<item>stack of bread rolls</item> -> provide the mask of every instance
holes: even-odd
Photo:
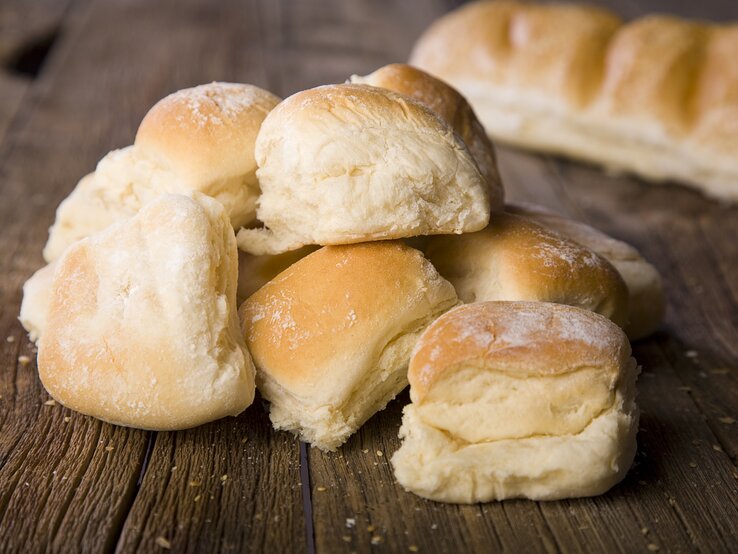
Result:
[[[108,154],[59,207],[44,254],[49,263],[26,282],[20,320],[38,346],[38,372],[49,394],[68,407],[112,423],[154,430],[182,429],[241,412],[253,402],[255,387],[269,403],[271,423],[326,451],[338,447],[409,384],[412,403],[406,408],[401,433],[404,443],[393,459],[399,483],[415,493],[444,502],[476,502],[517,496],[546,499],[602,493],[623,477],[633,459],[638,415],[634,402],[636,372],[627,337],[644,337],[658,326],[664,305],[659,275],[634,249],[591,228],[533,206],[506,206],[492,143],[464,97],[448,85],[411,66],[395,64],[349,82],[302,91],[284,100],[251,85],[214,83],[176,92],[156,104],[144,118],[132,146]]]

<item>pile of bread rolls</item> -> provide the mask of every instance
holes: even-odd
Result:
[[[492,144],[465,98],[450,86],[409,65],[389,65],[365,77],[303,91],[283,100],[252,85],[214,83],[176,92],[157,103],[144,118],[132,146],[108,153],[60,206],[43,255],[49,263],[26,282],[20,320],[38,344],[38,371],[48,393],[67,407],[116,424],[161,431],[187,428],[244,411],[254,400],[255,386],[269,403],[271,422],[323,450],[335,450],[409,384],[412,403],[405,408],[400,435],[404,442],[392,459],[398,481],[408,490],[439,501],[473,502],[514,497],[550,499],[603,493],[624,476],[634,458],[638,413],[634,402],[637,368],[627,339],[646,336],[659,325],[664,303],[659,273],[631,247],[584,225],[530,205],[505,206]]]

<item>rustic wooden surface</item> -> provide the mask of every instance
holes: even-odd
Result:
[[[162,1],[22,0],[0,3],[0,302],[0,551],[63,551],[316,552],[607,551],[738,552],[738,424],[738,210],[703,198],[683,187],[649,186],[631,178],[607,176],[591,167],[502,148],[498,149],[509,198],[534,200],[588,222],[637,246],[665,275],[670,305],[662,332],[633,346],[643,370],[638,395],[643,410],[637,463],[624,482],[603,497],[548,503],[516,501],[469,506],[436,505],[405,492],[395,483],[388,459],[398,446],[397,431],[406,393],[373,419],[336,454],[307,449],[289,435],[272,431],[259,400],[241,416],[180,433],[151,433],[109,426],[51,403],[36,375],[33,350],[16,319],[23,281],[42,263],[40,252],[56,205],[107,150],[129,144],[145,109],[170,91],[212,80],[250,81],[282,95],[405,59],[415,38],[431,21],[456,3],[430,0],[396,1]],[[610,2],[628,18],[657,9],[702,18],[738,18],[738,5],[728,0]]]

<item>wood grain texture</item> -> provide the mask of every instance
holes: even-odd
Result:
[[[52,40],[55,35],[59,32],[72,0],[28,0],[13,2],[0,2],[0,66],[17,63],[24,54],[35,54],[31,50]]]
[[[314,543],[316,552],[451,552],[738,551],[737,522],[738,373],[738,210],[705,199],[682,187],[650,186],[630,178],[607,176],[587,166],[501,147],[500,162],[510,198],[535,201],[581,219],[637,246],[666,275],[669,309],[663,331],[633,346],[643,370],[639,385],[642,416],[637,464],[623,483],[602,497],[545,503],[515,501],[469,506],[444,505],[423,500],[401,489],[394,480],[389,459],[398,446],[397,432],[407,392],[376,416],[336,454],[310,450],[301,469],[298,443],[290,434],[273,432],[259,402],[240,416],[179,433],[150,433],[111,426],[47,403],[33,360],[36,354],[16,320],[22,282],[42,263],[40,254],[56,205],[108,150],[131,143],[140,118],[155,101],[173,90],[213,80],[250,81],[284,96],[304,88],[368,72],[385,63],[405,60],[418,33],[456,2],[425,0],[375,2],[230,0],[224,2],[121,0],[101,2],[74,0],[35,13],[61,31],[35,80],[0,77],[0,262],[0,362],[4,370],[0,376],[0,551],[305,551]],[[629,18],[656,9],[709,18],[738,17],[736,3],[715,0],[700,2],[603,2]],[[7,13],[29,13],[46,0],[0,4],[0,53],[40,35],[31,22],[9,42]]]

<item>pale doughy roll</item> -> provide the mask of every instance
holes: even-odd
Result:
[[[37,342],[46,327],[47,313],[51,297],[51,291],[56,263],[51,263],[36,271],[23,285],[23,297],[20,311],[19,320],[27,332],[31,341]]]
[[[432,110],[452,126],[468,147],[489,187],[490,204],[493,210],[499,211],[503,210],[504,192],[498,169],[494,148],[483,127],[467,100],[453,87],[421,70],[405,64],[392,64],[381,67],[367,76],[353,75],[349,81],[356,84],[365,84],[383,88],[412,97]]]
[[[425,247],[426,254],[440,273],[453,284],[462,302],[502,300],[519,300],[553,302],[575,306],[602,314],[621,326],[626,326],[628,315],[628,291],[622,277],[607,260],[581,245],[522,216],[502,213],[496,215],[483,231],[456,236],[443,236],[429,237]]]
[[[602,494],[623,478],[635,458],[638,412],[635,402],[635,383],[638,371],[626,335],[609,320],[592,312],[558,304],[525,302],[487,302],[460,306],[435,321],[420,337],[409,366],[411,404],[405,407],[400,434],[402,445],[392,458],[396,479],[407,489],[424,497],[443,502],[470,503],[521,497],[540,501]]]
[[[291,266],[249,298],[239,309],[244,334],[257,368],[257,387],[270,404],[270,418],[276,428],[292,431],[305,441],[323,450],[334,450],[375,413],[380,410],[407,385],[407,365],[417,337],[434,319],[458,303],[453,287],[441,277],[420,252],[397,242],[379,242],[353,245],[323,247]]]
[[[508,211],[528,218],[544,226],[561,234],[607,259],[619,272],[628,288],[629,298],[628,322],[624,329],[631,340],[642,339],[657,330],[664,316],[666,301],[662,278],[657,269],[651,264],[632,246],[622,241],[615,239],[600,231],[586,224],[566,218],[536,205],[519,203],[508,205]]]
[[[72,409],[115,424],[154,430],[185,429],[243,411],[254,399],[254,367],[239,328],[236,304],[237,252],[234,232],[222,204],[209,197],[194,192],[192,196],[163,195],[149,203],[135,216],[69,247],[55,265],[45,326],[39,342],[38,365],[41,381],[53,398]]]
[[[432,111],[413,99],[384,89],[364,85],[340,84],[320,87],[297,93],[284,101],[267,116],[258,135],[256,145],[257,174],[262,190],[257,213],[266,228],[241,230],[238,235],[239,247],[252,254],[276,254],[310,244],[331,245],[401,238],[421,235],[468,232],[484,228],[490,217],[488,187],[467,147],[448,124]]]
[[[615,171],[628,171],[653,181],[679,180],[718,198],[738,201],[738,125],[738,23],[721,25],[652,14],[626,23],[609,11],[592,6],[568,4],[538,4],[509,1],[483,1],[467,4],[436,21],[417,41],[409,62],[455,86],[469,101],[490,135],[499,141],[594,162]]]
[[[223,204],[235,229],[250,223],[255,219],[257,197],[260,192],[255,172],[254,146],[259,128],[266,115],[279,101],[278,97],[253,85],[228,83],[213,83],[175,92],[156,103],[143,119],[137,133],[134,145],[110,152],[98,164],[95,172],[83,178],[72,193],[59,206],[44,253],[46,261],[57,259],[70,244],[121,220],[135,215],[142,206],[164,193],[184,194],[195,191],[209,195]]]

